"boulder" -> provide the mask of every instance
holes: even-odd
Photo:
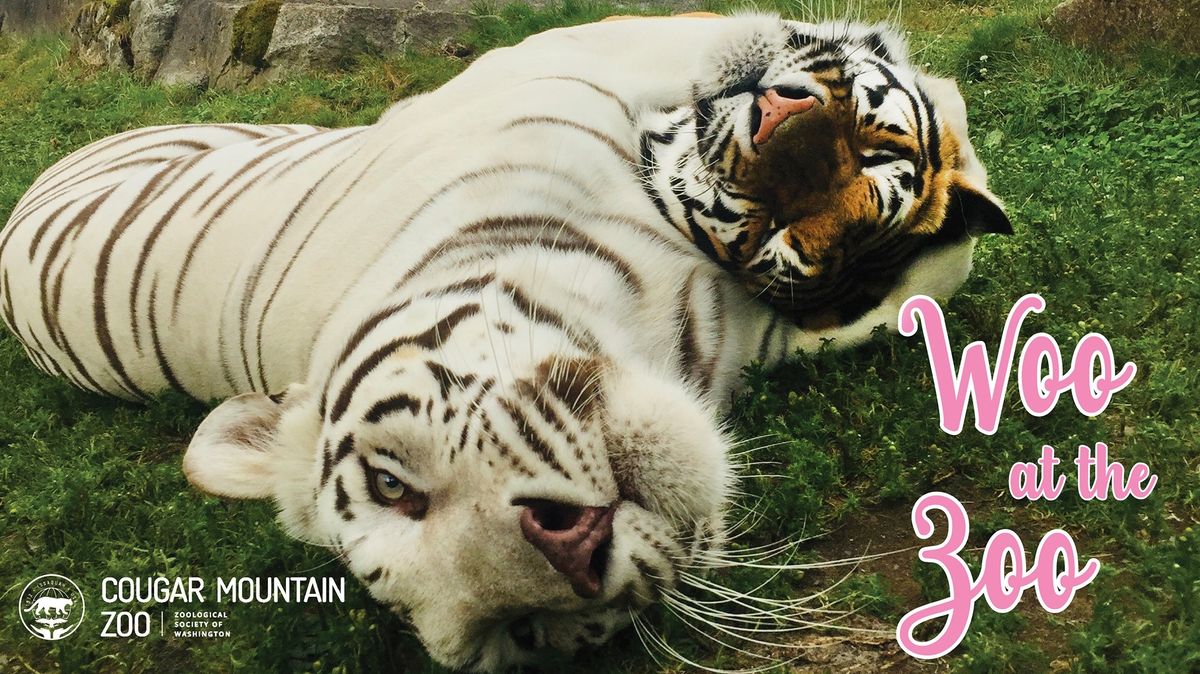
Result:
[[[364,52],[387,52],[408,46],[439,49],[445,41],[466,31],[471,26],[470,5],[466,0],[441,1],[432,6],[413,0],[359,0],[352,4],[339,0],[284,0],[264,60],[272,78],[312,70],[323,70],[344,66]]]
[[[178,14],[183,0],[133,0],[130,7],[129,21],[131,32],[131,50],[133,66],[136,70],[149,77],[154,76],[160,65],[174,31]]]
[[[231,47],[235,14],[248,4],[248,0],[185,0],[178,11],[171,37],[163,53],[160,64],[153,75],[154,81],[168,85],[185,85],[197,87],[218,86],[234,86],[249,80],[254,75],[254,69],[239,63],[233,58]]]
[[[1165,43],[1177,50],[1189,53],[1200,53],[1200,0],[1066,0],[1054,9],[1049,20],[1050,31],[1072,44],[1108,51],[1118,51],[1136,47],[1147,42]]]
[[[467,8],[448,8],[446,3],[438,3],[436,7],[430,7],[422,3],[417,3],[404,17],[405,42],[411,46],[420,49],[432,49],[445,52],[449,41],[466,33],[471,26],[471,18]]]
[[[386,51],[398,47],[404,39],[402,10],[396,7],[384,7],[361,4],[350,5],[333,1],[312,0],[284,3],[280,9],[265,56],[265,65],[277,76],[316,69],[326,70],[345,65],[358,55],[366,51]]]
[[[474,0],[224,0],[0,0],[0,26],[26,25],[35,20],[53,23],[65,16],[74,17],[70,28],[75,38],[75,50],[84,61],[95,65],[134,70],[144,77],[166,85],[233,87],[260,78],[276,79],[296,74],[344,67],[364,52],[383,53],[409,48],[466,56],[466,48],[454,40],[472,27]],[[694,6],[696,0],[657,0],[680,8]],[[536,6],[545,0],[527,0]]]
[[[83,6],[79,11],[71,27],[71,31],[74,37],[74,51],[83,62],[93,66],[104,66],[127,71],[132,66],[132,56],[129,48],[130,42],[126,24],[115,18],[110,7],[105,2],[94,2]]]
[[[61,30],[69,25],[80,5],[79,0],[0,0],[0,31],[9,32],[37,32],[49,30]]]

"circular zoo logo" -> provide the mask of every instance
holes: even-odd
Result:
[[[19,612],[23,624],[30,633],[39,638],[46,640],[59,640],[75,632],[82,622],[85,610],[83,595],[76,584],[66,577],[55,574],[46,574],[36,578],[25,586],[19,598]]]

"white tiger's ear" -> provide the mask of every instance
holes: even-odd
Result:
[[[201,491],[214,495],[245,499],[267,498],[278,494],[281,486],[295,479],[296,459],[300,458],[305,469],[310,463],[312,454],[299,448],[289,448],[280,438],[280,429],[285,413],[295,408],[305,396],[302,387],[293,384],[285,394],[269,396],[261,393],[246,393],[230,398],[213,409],[197,429],[184,456],[183,469],[189,481]],[[309,461],[303,461],[303,454],[309,454]]]

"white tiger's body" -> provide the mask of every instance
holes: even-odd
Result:
[[[201,400],[291,388],[280,406],[255,393],[219,406],[196,434],[185,467],[194,483],[220,494],[276,498],[286,525],[302,538],[335,544],[377,597],[409,615],[435,657],[460,667],[493,668],[531,656],[507,638],[515,617],[528,622],[536,646],[567,650],[603,640],[674,577],[679,562],[719,542],[730,477],[718,415],[751,360],[773,361],[827,338],[855,344],[880,323],[894,324],[899,303],[915,292],[946,296],[962,282],[970,266],[971,241],[926,254],[885,302],[852,325],[820,333],[802,331],[782,320],[661,218],[636,172],[640,116],[689,102],[715,54],[732,41],[780,30],[777,18],[624,21],[552,31],[488,54],[435,92],[399,104],[372,126],[331,131],[299,126],[201,125],[131,131],[85,147],[46,172],[18,204],[0,241],[0,276],[6,320],[39,367],[93,390],[138,400],[173,386]],[[614,534],[599,596],[568,587],[522,538],[514,513],[531,502],[610,508]],[[371,505],[374,479],[400,478],[407,499]]]
[[[603,141],[576,130],[508,125],[521,118],[558,117],[602,131],[630,158],[637,153],[637,134],[620,103],[576,80],[539,78],[574,77],[614,92],[631,112],[684,104],[707,62],[701,57],[730,35],[725,21],[682,20],[617,22],[535,36],[518,48],[491,52],[435,94],[398,107],[372,127],[323,131],[310,127],[190,126],[135,130],[83,148],[43,175],[13,211],[2,263],[19,337],[41,353],[35,359],[87,388],[125,397],[160,391],[170,382],[155,354],[156,341],[182,390],[209,400],[251,390],[268,391],[305,379],[309,359],[337,349],[364,314],[389,294],[398,270],[407,269],[461,225],[498,213],[528,213],[533,202],[548,216],[571,218],[579,203],[595,204],[595,214],[633,220],[686,245],[658,216],[629,169]],[[808,334],[774,323],[772,312],[753,304],[728,276],[690,249],[682,256],[659,245],[619,240],[636,230],[597,218],[578,223],[600,242],[620,250],[638,271],[673,268],[637,303],[613,296],[603,302],[639,341],[636,351],[658,360],[670,352],[678,330],[669,317],[693,271],[730,293],[723,303],[732,313],[724,352],[712,375],[724,391],[743,365],[758,354],[763,330],[779,328],[764,355],[774,358],[829,336],[853,343],[878,323],[894,323],[897,304],[890,303],[843,334]],[[926,293],[951,290],[961,282],[970,253],[957,258],[910,287]],[[414,214],[431,195],[461,177],[505,165],[533,168],[471,183],[420,214]],[[104,324],[116,353],[116,365],[107,357],[97,333],[96,292],[104,296]],[[58,334],[40,316],[57,295]],[[95,267],[106,251],[112,263],[99,291]],[[94,168],[136,162],[134,166],[88,178]],[[636,48],[608,49],[613,35]],[[153,236],[144,270],[135,267]],[[719,331],[697,331],[704,341]],[[130,298],[138,270],[137,297]],[[329,346],[313,350],[319,337]],[[702,291],[700,301],[717,299]]]

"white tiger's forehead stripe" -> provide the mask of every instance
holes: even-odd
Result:
[[[429,424],[458,422],[460,426],[447,428],[449,438],[457,437],[457,445],[450,443],[449,463],[468,452],[510,467],[519,478],[540,479],[539,494],[553,488],[545,481],[549,476],[562,481],[559,489],[574,489],[586,484],[598,495],[615,495],[616,488],[603,455],[604,445],[587,435],[594,403],[592,396],[570,395],[548,381],[529,379],[517,380],[509,390],[494,397],[496,379],[488,378],[478,382],[473,374],[452,372],[442,364],[429,359],[411,368],[427,372],[439,386],[438,396],[432,396],[424,385],[375,399],[359,417],[367,426],[382,424],[391,414],[415,419]],[[360,432],[346,430],[336,445],[328,440],[323,443],[321,475],[318,490],[331,489],[334,510],[344,522],[353,521],[357,517],[349,479],[369,479],[372,468],[369,456],[382,456],[402,466],[408,465],[413,451],[425,456],[432,448],[401,446],[395,449],[362,443]],[[469,401],[464,405],[451,403],[450,390],[462,391]],[[565,383],[586,393],[595,383],[570,380]],[[348,460],[348,471],[336,472]],[[368,486],[362,491],[375,500]],[[545,374],[554,379],[553,367]]]
[[[327,415],[330,424],[337,424],[350,405],[351,400],[360,383],[389,357],[406,345],[431,351],[437,349],[442,342],[447,339],[461,322],[480,313],[482,307],[476,302],[468,302],[459,306],[422,332],[390,339],[359,361],[350,373],[346,376],[329,409]],[[330,385],[334,379],[330,377]]]
[[[490,273],[433,287],[383,308],[362,322],[352,335],[334,364],[321,398],[320,408],[331,424],[336,424],[343,418],[359,385],[390,357],[406,346],[435,352],[452,337],[461,324],[469,320],[489,322],[478,299],[460,299],[461,304],[452,309],[443,303],[438,310],[445,315],[421,333],[392,337],[394,326],[407,324],[406,313],[414,309],[414,302],[442,301],[451,297],[472,298],[484,288],[490,288],[516,311],[516,316],[530,325],[546,327],[562,337],[559,342],[587,355],[604,353],[602,343],[585,327],[573,324],[556,308],[531,296],[519,283],[497,278],[495,274]],[[589,241],[553,240],[547,246],[540,237],[524,242],[538,245],[537,250],[544,252],[581,252],[606,265],[634,291],[640,292],[642,282],[622,258],[604,247]],[[362,346],[379,342],[366,355],[358,359],[348,373],[344,372],[352,354]],[[491,249],[501,244],[513,245],[514,241],[485,239],[471,243]],[[501,321],[496,327],[504,340],[504,326]],[[406,285],[403,280],[396,285],[402,288]],[[441,365],[437,365],[444,373],[450,373]]]

